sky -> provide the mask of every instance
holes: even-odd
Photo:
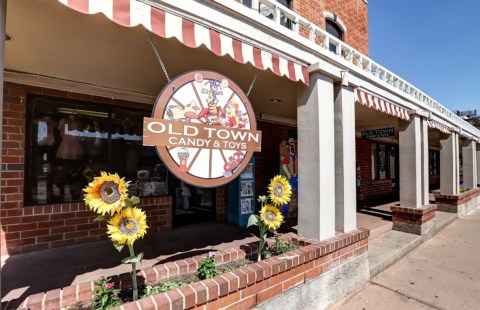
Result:
[[[450,110],[470,110],[477,109],[477,114],[480,114],[480,1],[474,0],[372,0],[368,1],[370,58],[410,83]]]

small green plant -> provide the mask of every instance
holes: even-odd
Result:
[[[468,191],[469,189],[468,188],[460,187],[460,188],[459,192],[462,193],[464,193]]]
[[[179,282],[169,281],[167,282],[166,282],[161,285],[149,285],[145,287],[144,293],[142,296],[142,298],[155,295],[161,293],[168,291],[172,289],[178,288],[187,284],[187,283],[183,282]]]
[[[297,246],[289,242],[285,242],[281,241],[278,237],[275,237],[275,243],[269,246],[267,250],[267,251],[271,253],[271,257],[272,256],[280,255],[293,250],[297,248]]]
[[[210,252],[207,257],[200,261],[200,266],[198,269],[198,275],[200,279],[209,279],[222,273],[217,269],[214,256],[214,252]]]
[[[94,295],[93,302],[93,306],[95,310],[103,310],[118,306],[122,304],[122,302],[118,294],[121,290],[113,288],[113,283],[110,278],[101,277],[100,279],[95,281],[96,288],[92,291],[93,297]]]

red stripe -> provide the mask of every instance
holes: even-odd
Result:
[[[253,47],[253,52],[255,67],[257,67],[259,69],[264,70],[264,68],[261,56],[261,50],[259,48],[255,47]]]
[[[194,29],[194,23],[188,20],[184,19],[182,19],[182,29],[183,43],[188,47],[192,48],[196,47]]]
[[[365,94],[366,103],[367,107],[371,108],[372,106],[373,108],[373,104],[370,103],[370,99],[368,94]]]
[[[130,0],[113,0],[113,21],[123,26],[130,27]]]
[[[360,104],[364,105],[364,103],[362,101],[361,92],[358,88],[357,90],[357,100]]]
[[[307,86],[309,86],[309,74],[308,70],[306,66],[302,66],[302,71],[304,78],[306,87]]]
[[[220,33],[217,32],[211,29],[209,29],[210,39],[211,49],[216,55],[221,56],[221,46]]]
[[[151,18],[152,32],[159,36],[163,37],[164,38],[166,37],[165,26],[165,12],[156,8],[152,7],[151,12]]]
[[[295,72],[294,63],[291,61],[286,61],[288,62],[288,66],[289,78],[294,81],[297,81]]]
[[[242,42],[238,40],[234,39],[232,39],[232,44],[234,55],[234,59],[242,64],[245,63],[243,57],[242,46]]]
[[[68,6],[73,9],[79,12],[84,13],[89,13],[89,0],[69,0],[68,2]]]
[[[274,73],[280,76],[281,75],[279,65],[279,56],[272,54],[272,68]]]

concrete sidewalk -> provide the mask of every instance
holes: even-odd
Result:
[[[401,309],[452,309],[457,310],[480,309],[480,206],[469,213],[456,220],[431,239],[427,241],[372,279],[370,283],[365,288],[335,304],[329,309],[334,310],[346,309],[350,310]]]

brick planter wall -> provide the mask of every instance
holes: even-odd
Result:
[[[443,212],[456,213],[460,216],[467,213],[476,207],[480,205],[480,187],[475,189],[471,189],[464,193],[457,195],[435,195],[435,202],[438,206],[438,210]]]
[[[391,207],[393,224],[393,229],[396,230],[419,235],[424,235],[429,233],[432,228],[433,228],[436,216],[435,210],[437,209],[437,205],[433,204],[431,205],[427,205],[420,208],[408,208],[400,206],[395,206]]]
[[[217,309],[221,308],[234,309],[247,309],[283,293],[325,273],[334,268],[367,252],[369,231],[364,229],[359,229],[347,234],[339,234],[327,240],[320,242],[291,233],[282,236],[282,239],[303,246],[298,249],[275,257],[263,260],[213,278],[197,282],[175,289],[123,305],[114,309]],[[81,302],[87,302],[91,300],[91,292],[94,286],[93,282],[89,282],[33,295],[24,300],[21,306],[31,310],[42,309],[55,309]],[[194,256],[194,257],[159,265],[139,271],[137,275],[139,284],[152,284],[171,276],[193,272],[197,270],[200,262],[205,256]],[[215,257],[217,263],[232,261],[257,253],[257,246],[254,242],[237,249],[216,252]],[[116,287],[127,288],[131,287],[131,278],[129,274],[123,274],[112,278]]]

